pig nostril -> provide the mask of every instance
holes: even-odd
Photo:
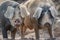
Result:
[[[16,18],[15,23],[18,22],[19,23],[20,22],[18,18],[17,20]]]
[[[16,24],[16,21],[15,22]]]

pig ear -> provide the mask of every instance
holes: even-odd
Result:
[[[30,15],[30,14],[27,9],[26,6],[22,5],[20,5],[21,16],[24,18],[29,15]]]
[[[53,7],[50,8],[51,12],[51,13],[54,18],[58,15],[58,11]]]
[[[14,13],[14,8],[10,6],[8,6],[6,13],[4,15],[5,17],[11,19],[13,17]]]
[[[38,7],[35,12],[33,16],[34,17],[38,19],[41,15],[42,9],[43,8]]]

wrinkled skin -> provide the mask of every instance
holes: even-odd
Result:
[[[0,17],[1,21],[0,26],[2,29],[3,39],[5,40],[7,40],[8,36],[7,35],[7,31],[10,30],[11,32],[11,34],[12,40],[16,39],[15,38],[15,34],[17,30],[18,26],[20,26],[22,23],[22,19],[20,13],[20,8],[18,7],[19,3],[12,1],[5,1],[7,2],[3,2],[0,7]],[[9,10],[9,8],[10,8],[10,9]],[[14,11],[11,11],[12,10]],[[11,12],[11,13],[10,14],[10,12]],[[6,39],[4,39],[4,38],[5,38]]]

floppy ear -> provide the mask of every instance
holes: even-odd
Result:
[[[13,17],[14,13],[14,8],[10,6],[8,6],[6,13],[4,15],[5,17],[11,19]]]
[[[51,12],[51,13],[54,18],[57,17],[58,13],[58,11],[53,7],[50,8]]]
[[[35,12],[33,16],[34,17],[38,19],[41,15],[42,9],[43,8],[38,7]]]
[[[24,18],[29,15],[30,15],[30,14],[27,9],[26,6],[22,5],[20,5],[21,16]]]

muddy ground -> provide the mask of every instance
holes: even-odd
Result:
[[[28,28],[26,32],[27,34],[25,36],[25,40],[35,40],[35,35],[34,30],[30,30]],[[41,40],[45,40],[49,39],[49,35],[47,31],[47,30],[43,32],[42,30],[39,31],[40,37]],[[56,40],[60,40],[60,32],[59,34],[60,30],[59,28],[57,29],[55,29],[55,36]],[[19,32],[17,32],[15,38],[16,40],[20,40],[21,38]],[[2,32],[0,30],[0,40],[3,40],[2,36]],[[8,38],[11,39],[11,35],[9,30],[8,33]]]

